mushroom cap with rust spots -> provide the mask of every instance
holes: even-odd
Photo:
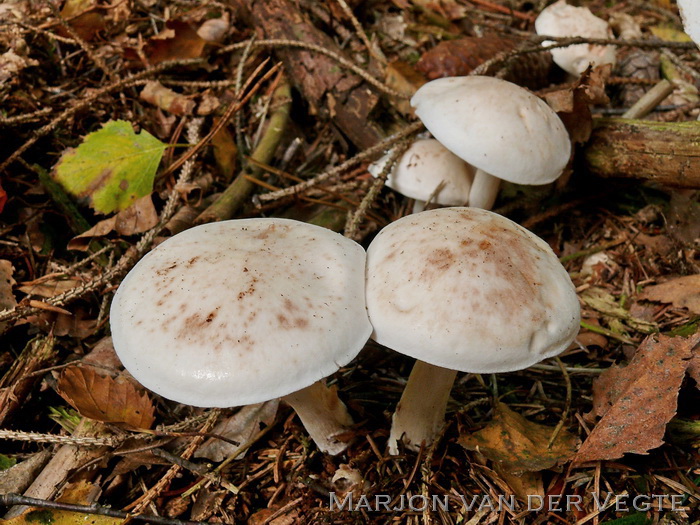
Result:
[[[569,160],[571,147],[568,134],[562,122],[553,110],[543,101],[525,89],[506,81],[490,77],[477,76],[442,78],[430,81],[417,90],[410,102],[417,115],[434,137],[453,153],[471,165],[501,179],[520,184],[542,185],[554,181],[562,172]]]
[[[423,139],[413,142],[400,158],[385,181],[387,186],[407,197],[423,201],[427,201],[432,198],[434,203],[446,206],[464,205],[468,201],[470,189],[474,174],[474,169],[468,164],[451,152],[435,139]],[[368,171],[375,177],[379,176],[389,157],[390,153],[369,166]]]
[[[580,310],[574,287],[566,271],[548,245],[535,235],[513,222],[492,212],[475,208],[456,207],[431,210],[403,217],[384,228],[371,243],[367,252],[367,307],[374,330],[372,338],[382,345],[420,360],[449,369],[478,373],[496,373],[522,369],[563,351],[578,333]]]
[[[144,386],[169,399],[192,405],[225,407],[256,403],[282,396],[306,387],[336,371],[357,355],[372,332],[365,308],[364,287],[365,251],[357,243],[325,228],[287,219],[242,219],[202,225],[185,231],[165,241],[144,257],[124,279],[114,298],[111,309],[111,324],[114,346],[126,369]]]

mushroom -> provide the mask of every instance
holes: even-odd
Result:
[[[470,206],[488,209],[494,204],[501,178],[519,184],[541,185],[552,182],[561,174],[571,155],[571,146],[565,127],[554,111],[543,101],[523,88],[504,80],[481,76],[467,76],[436,79],[425,84],[416,92],[411,100],[417,115],[435,138],[453,153],[476,169],[468,201]]]
[[[357,243],[325,228],[287,219],[258,218],[226,221],[198,226],[170,238],[146,255],[125,277],[111,304],[111,327],[115,348],[126,369],[144,386],[171,400],[200,407],[224,407],[246,405],[283,397],[295,410],[310,435],[322,451],[337,455],[348,446],[334,438],[353,422],[337,393],[318,382],[352,360],[367,341],[371,330],[364,302],[364,279],[365,251]]]
[[[689,37],[700,47],[700,2],[697,0],[678,0],[678,5],[683,23],[684,30]]]
[[[510,220],[489,211],[475,208],[453,207],[426,211],[401,218],[381,230],[367,249],[367,306],[375,341],[417,360],[393,417],[389,446],[390,453],[396,454],[402,436],[408,447],[415,450],[423,443],[430,444],[443,424],[449,394],[457,372],[494,373],[520,370],[563,351],[577,335],[580,319],[579,302],[568,274],[548,245],[538,237]]]
[[[535,28],[538,35],[558,37],[583,37],[597,39],[609,39],[613,37],[609,24],[604,20],[596,16],[587,7],[577,7],[569,5],[563,0],[559,0],[542,11],[535,21]],[[551,49],[554,62],[567,72],[575,76],[579,76],[591,65],[615,64],[616,54],[614,47],[588,44],[579,44],[565,47]],[[541,44],[546,47],[555,42],[545,41]]]
[[[451,152],[435,139],[421,139],[416,141],[406,150],[388,175],[386,185],[405,196],[415,200],[414,212],[423,209],[427,201],[446,206],[461,206],[467,203],[474,171],[472,167]],[[388,161],[389,153],[368,167],[368,171],[375,177],[379,176]]]

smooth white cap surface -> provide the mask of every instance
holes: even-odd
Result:
[[[452,153],[435,139],[422,139],[412,143],[396,164],[387,178],[386,185],[405,196],[422,201],[426,201],[432,197],[434,203],[447,206],[464,205],[468,200],[474,169],[461,159]],[[376,177],[380,174],[389,158],[390,153],[368,167],[368,171]],[[435,193],[437,188],[442,185],[440,191]]]
[[[516,183],[537,185],[550,183],[561,174],[569,159],[571,147],[567,131],[556,113],[543,101],[528,91],[512,83],[491,77],[478,76],[438,78],[425,84],[415,93],[411,101],[417,115],[434,137],[455,154],[473,166],[501,179]]]
[[[678,0],[677,2],[683,22],[684,32],[700,47],[700,1],[696,0]]]
[[[493,373],[519,370],[558,354],[566,348],[578,333],[580,318],[579,303],[570,277],[548,245],[535,235],[513,222],[492,212],[475,208],[454,207],[427,211],[404,217],[382,229],[369,246],[367,254],[367,307],[374,330],[372,338],[391,349],[429,363],[449,369],[479,373]]]
[[[613,37],[609,24],[604,20],[596,16],[587,7],[577,7],[569,5],[564,0],[560,0],[541,11],[535,22],[536,34],[557,37],[582,37],[602,39],[608,39]],[[616,54],[615,47],[586,44],[579,44],[566,47],[551,49],[553,61],[570,74],[577,76],[584,72],[590,64],[596,65],[615,64]],[[541,44],[545,46],[551,45],[553,41],[546,41]]]
[[[325,228],[286,219],[243,219],[202,225],[185,231],[167,240],[150,252],[129,272],[116,293],[111,308],[111,326],[115,349],[126,369],[144,386],[169,399],[196,406],[238,406],[270,400],[304,388],[331,374],[354,358],[372,333],[364,302],[365,251],[357,243]]]

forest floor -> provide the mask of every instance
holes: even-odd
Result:
[[[295,523],[598,524],[700,523],[700,258],[700,94],[700,53],[684,34],[676,5],[667,0],[579,1],[614,27],[608,39],[618,52],[616,66],[594,68],[575,79],[557,67],[535,33],[534,20],[547,2],[512,0],[203,0],[4,0],[0,8],[0,496],[7,523],[119,523],[127,513],[175,524],[196,521],[282,525]],[[125,273],[155,244],[198,223],[249,217],[284,217],[326,226],[366,246],[382,227],[409,213],[413,203],[372,177],[366,168],[390,147],[421,131],[407,101],[426,79],[477,73],[500,76],[527,87],[558,109],[575,144],[571,162],[557,182],[536,188],[504,183],[494,209],[546,240],[571,276],[582,306],[582,328],[575,342],[559,357],[521,371],[494,375],[461,373],[452,391],[444,428],[432,446],[391,456],[386,449],[392,415],[414,361],[370,341],[356,359],[329,378],[355,419],[346,451],[336,456],[320,453],[289,406],[276,400],[242,409],[200,409],[176,403],[145,391],[122,370],[111,345],[108,306]],[[638,103],[650,89],[668,89],[658,101]],[[633,132],[626,126],[630,107],[643,120]],[[147,154],[132,155],[128,141],[147,143]],[[36,500],[21,508],[21,494]]]

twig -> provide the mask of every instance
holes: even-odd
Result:
[[[23,496],[16,494],[8,493],[10,494],[0,494],[0,505],[7,506],[22,505],[85,514],[106,516],[163,525],[209,525],[209,522],[198,522],[179,520],[178,519],[147,515],[136,515],[95,504],[89,505],[82,505],[57,502]]]
[[[281,39],[256,40],[253,45],[255,47],[287,47],[298,48],[316,52],[329,57],[334,60],[340,65],[355,73],[381,92],[387,95],[404,99],[408,96],[398,92],[372,76],[363,69],[338,54],[319,45],[300,41]],[[219,50],[219,54],[224,53],[243,48],[248,45],[249,40],[245,42],[233,44],[225,47]]]
[[[378,175],[367,193],[354,213],[348,215],[345,227],[345,236],[354,240],[358,240],[358,229],[368,210],[375,200],[384,185],[389,174],[393,169],[397,161],[406,150],[410,143],[405,139],[398,143],[391,152],[387,161]]]
[[[263,171],[257,164],[266,164],[270,162],[283,136],[288,123],[291,106],[291,88],[285,77],[281,77],[280,83],[273,93],[273,104],[277,106],[270,118],[267,130],[251,155],[252,159],[256,164],[236,176],[232,182],[216,200],[197,218],[196,223],[203,223],[224,220],[233,216],[238,208],[247,200],[255,185],[247,176],[255,176]]]
[[[295,195],[305,191],[323,182],[333,179],[349,168],[380,153],[388,149],[402,139],[418,131],[423,128],[422,122],[416,121],[395,134],[383,140],[377,144],[361,152],[337,166],[326,171],[311,179],[284,189],[266,194],[258,195],[259,202],[268,202]]]
[[[567,420],[572,401],[572,383],[566,367],[559,357],[555,357],[554,359],[562,372],[566,386],[566,395],[565,406],[560,421],[554,429],[547,445],[548,450],[552,446]]]
[[[119,445],[124,440],[115,436],[101,437],[78,437],[47,434],[0,429],[0,439],[4,439],[40,443],[48,443],[65,445],[88,446],[107,446],[114,447]]]
[[[253,37],[248,41],[248,45],[243,50],[242,55],[236,69],[235,84],[235,90],[238,95],[242,92],[242,83],[244,67],[249,55],[252,45],[255,41],[255,37]],[[242,128],[242,115],[240,111],[235,113],[234,123],[236,142],[240,156],[248,151],[245,144]]]
[[[168,471],[153,487],[136,500],[125,507],[125,510],[131,510],[136,514],[140,514],[165,488],[174,478],[182,468],[175,463]],[[193,439],[185,450],[181,455],[181,458],[187,460],[192,456],[204,439],[204,436],[198,436]],[[201,433],[206,433],[213,427],[220,413],[220,409],[213,409],[209,414],[207,419],[200,430]]]
[[[371,55],[382,64],[387,64],[386,58],[378,47],[372,44],[367,37],[360,23],[354,14],[352,10],[345,0],[336,0],[350,20],[350,21],[354,28],[357,35],[363,43]]]
[[[647,115],[657,107],[659,103],[674,91],[675,86],[667,80],[663,79],[647,92],[632,106],[622,115],[622,118],[635,119],[640,119]]]

